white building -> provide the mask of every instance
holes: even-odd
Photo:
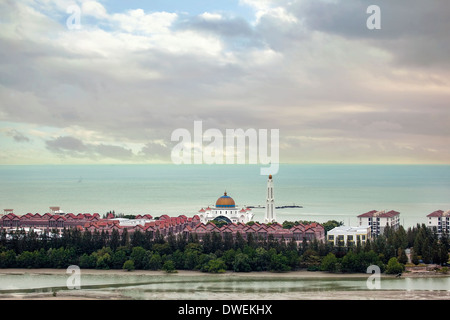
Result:
[[[246,208],[244,207],[240,209],[235,203],[235,201],[225,192],[223,196],[219,197],[216,203],[215,207],[208,207],[204,209],[199,210],[198,215],[201,222],[206,224],[208,222],[215,219],[220,219],[224,220],[228,222],[239,223],[246,223],[253,220],[254,214],[250,208]]]
[[[273,184],[272,175],[269,175],[267,186],[266,202],[265,213],[265,223],[271,223],[276,221],[275,209],[274,202],[274,195],[273,191],[274,187]]]
[[[52,206],[54,207],[49,207],[50,211],[50,214],[55,215],[63,215],[65,214],[64,211],[61,210],[59,206]]]
[[[390,212],[373,210],[368,212],[367,212],[358,216],[359,222],[359,226],[367,226],[367,225],[371,227],[371,231],[373,235],[378,235],[383,234],[385,226],[389,226],[396,230],[397,230],[400,224],[400,213],[392,210]]]
[[[428,222],[427,226],[436,230],[437,233],[450,232],[450,210],[446,211],[438,210],[427,215],[428,221]]]
[[[371,239],[371,226],[360,226],[356,227],[346,226],[339,226],[327,232],[327,241],[332,244],[336,246],[345,246],[356,245],[359,241],[361,245],[365,244],[367,240]]]

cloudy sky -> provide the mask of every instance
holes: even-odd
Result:
[[[193,130],[194,121],[202,120],[204,129],[280,129],[280,161],[294,163],[450,163],[450,11],[446,0],[353,0],[154,0],[150,1],[0,0],[0,164],[144,163],[171,162],[171,133],[178,128]],[[379,5],[381,12],[381,30],[371,30],[366,27],[368,5]]]

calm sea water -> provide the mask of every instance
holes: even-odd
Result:
[[[52,166],[0,166],[0,209],[11,208],[17,214],[49,212],[49,206],[59,206],[67,213],[104,213],[113,209],[116,213],[135,214],[149,213],[155,216],[166,214],[173,216],[182,214],[193,216],[200,208],[213,205],[219,196],[226,190],[239,206],[253,206],[264,205],[267,177],[259,175],[260,166],[254,165],[56,165]],[[278,174],[274,176],[276,205],[302,205],[300,209],[277,209],[277,221],[292,220],[313,220],[322,222],[333,219],[349,224],[357,224],[356,216],[370,210],[395,210],[401,213],[401,221],[406,227],[426,222],[426,215],[438,209],[450,210],[450,166],[429,165],[281,165]],[[255,209],[255,220],[263,221],[264,209]]]

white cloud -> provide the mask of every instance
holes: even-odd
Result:
[[[121,29],[127,32],[133,33],[152,34],[168,33],[170,31],[169,29],[176,20],[178,16],[176,13],[162,12],[146,13],[141,9],[137,9],[133,10],[129,10],[126,14],[112,14],[111,21],[118,22]]]
[[[200,15],[201,18],[205,20],[215,21],[220,20],[224,19],[223,18],[221,14],[215,13],[204,12],[204,13]]]
[[[86,1],[82,3],[81,7],[81,11],[83,15],[88,15],[94,17],[98,19],[108,19],[108,16],[107,11],[104,6],[100,3],[96,1]]]
[[[140,8],[112,14],[98,1],[78,1],[85,16],[80,30],[68,30],[65,24],[67,1],[10,2],[0,3],[0,47],[8,49],[0,52],[0,120],[22,125],[14,129],[31,139],[30,144],[18,133],[16,141],[9,136],[2,135],[11,149],[19,141],[45,149],[45,142],[68,136],[79,140],[87,149],[74,160],[100,161],[102,156],[113,155],[118,162],[122,159],[143,160],[143,155],[153,154],[160,161],[167,153],[167,140],[172,130],[179,127],[191,127],[194,120],[203,119],[206,126],[213,128],[280,128],[281,137],[301,137],[301,139],[284,139],[284,155],[294,159],[309,152],[308,159],[326,159],[329,154],[352,155],[361,150],[370,150],[367,156],[361,155],[360,160],[385,159],[392,155],[416,157],[420,162],[430,158],[427,149],[433,150],[434,161],[448,162],[448,102],[450,98],[448,68],[420,68],[394,62],[401,56],[391,43],[378,34],[366,34],[342,27],[336,31],[324,20],[308,20],[309,13],[319,13],[324,2],[300,1],[270,1],[242,0],[240,4],[253,7],[256,23],[220,10],[191,15],[168,12],[150,12]],[[349,14],[345,12],[326,13],[334,27],[338,17]],[[414,38],[408,30],[408,36],[394,41],[409,44]],[[53,144],[62,147],[71,140],[58,140]],[[406,154],[397,146],[412,146]],[[52,152],[45,150],[45,155],[55,156]],[[434,64],[441,66],[438,59]]]

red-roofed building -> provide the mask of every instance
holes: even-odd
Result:
[[[383,211],[372,210],[363,214],[359,215],[358,214],[359,226],[370,226],[371,228],[372,235],[378,235],[383,234],[385,227],[389,226],[395,230],[397,230],[400,225],[400,213],[396,211],[392,210],[387,212],[383,210]]]
[[[289,229],[283,229],[281,225],[276,223],[271,225],[265,224],[258,224],[256,223],[250,226],[240,223],[239,224],[231,223],[218,228],[214,224],[210,223],[206,224],[200,223],[193,227],[189,226],[184,227],[183,233],[186,238],[190,235],[196,235],[200,241],[206,235],[204,234],[216,232],[220,234],[225,240],[225,234],[230,234],[235,239],[238,232],[245,240],[251,234],[254,239],[260,239],[267,240],[271,235],[274,239],[279,240],[289,241],[292,239],[299,243],[304,240],[309,241],[316,239],[322,242],[325,238],[325,231],[322,225],[316,223],[309,225],[299,225]]]
[[[438,234],[445,232],[450,232],[450,210],[444,212],[443,210],[437,210],[427,215],[428,221],[427,227],[434,229]]]

